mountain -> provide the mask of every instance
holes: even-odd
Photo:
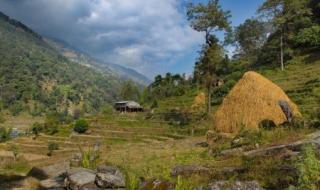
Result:
[[[120,78],[123,80],[131,80],[143,86],[145,86],[151,83],[151,80],[149,79],[145,76],[132,69],[128,68],[115,64],[110,63],[106,63],[100,60],[96,59],[84,52],[73,47],[67,43],[61,40],[53,38],[46,38],[44,40],[58,51],[64,56],[70,60],[78,63],[95,69],[96,70],[101,71],[108,75],[112,75],[116,77]]]
[[[88,59],[88,64],[81,64],[71,61],[50,45],[44,38],[22,23],[11,18],[0,12],[0,109],[10,110],[13,114],[17,114],[23,111],[27,111],[31,114],[35,115],[39,115],[48,111],[58,111],[71,112],[78,109],[88,112],[96,111],[106,104],[111,104],[117,100],[119,90],[123,79],[117,74],[113,74],[112,69],[106,69],[100,70],[95,68],[95,64],[91,64],[91,59],[84,56],[79,56],[84,60]]]

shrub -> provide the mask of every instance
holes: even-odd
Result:
[[[301,158],[297,163],[297,168],[299,172],[299,176],[298,185],[299,189],[308,189],[313,190],[320,186],[320,162],[317,158],[315,147],[311,145],[306,145],[308,146],[304,147],[302,152],[301,153]]]
[[[31,126],[31,130],[34,135],[37,136],[43,131],[43,125],[37,122],[35,123]]]
[[[311,122],[311,127],[315,128],[316,129],[320,129],[320,120],[314,120],[312,121]]]
[[[158,103],[156,99],[154,99],[151,106],[151,109],[158,108]]]
[[[295,128],[300,128],[300,129],[305,127],[305,123],[306,123],[304,118],[298,117],[294,117],[291,123],[291,126]]]
[[[51,142],[48,144],[48,151],[50,151],[46,154],[49,156],[52,156],[54,150],[58,150],[59,149],[59,145],[57,143]]]
[[[47,129],[46,133],[50,135],[53,135],[59,132],[59,130],[57,125],[55,125]]]
[[[79,133],[84,133],[88,130],[89,126],[86,120],[82,119],[78,119],[80,120],[77,120],[74,126],[74,131],[78,132]]]
[[[24,109],[25,111],[25,108],[22,102],[18,101],[14,103],[14,104],[9,107],[9,109],[12,115],[15,116],[19,115]]]
[[[272,129],[276,127],[276,123],[275,125],[274,121],[266,119],[266,120],[261,121],[259,125],[261,128],[266,129]]]
[[[0,127],[0,142],[4,142],[10,140],[11,129],[12,128],[8,129],[4,127]]]

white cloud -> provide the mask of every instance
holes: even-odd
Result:
[[[29,0],[22,3],[18,0],[5,0],[0,2],[0,10],[7,11],[12,15],[23,21],[43,34],[62,39],[79,48],[101,59],[133,68],[149,76],[149,77],[164,71],[151,69],[154,67],[162,65],[164,69],[169,64],[174,64],[177,56],[184,56],[189,50],[202,42],[202,35],[194,31],[189,27],[184,15],[183,11],[179,10],[181,1],[177,0],[66,0]]]

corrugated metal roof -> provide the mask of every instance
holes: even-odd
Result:
[[[117,104],[126,104],[124,105],[130,108],[141,108],[142,106],[138,103],[134,101],[118,101],[120,102],[116,102],[115,104],[117,107]]]

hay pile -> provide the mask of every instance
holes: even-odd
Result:
[[[199,92],[201,93],[198,93],[196,97],[194,99],[193,103],[191,107],[193,109],[199,109],[201,107],[205,106],[206,102],[206,97],[204,92]]]
[[[264,120],[271,120],[277,125],[281,124],[287,121],[287,118],[279,105],[279,101],[286,101],[291,109],[294,117],[300,117],[301,115],[297,107],[288,97],[283,91],[282,89],[261,75],[251,71],[244,74],[243,78],[238,82],[225,98],[221,106],[214,115],[214,129],[219,132],[226,133],[235,133],[239,131],[242,126],[252,129],[258,129],[260,122]]]

